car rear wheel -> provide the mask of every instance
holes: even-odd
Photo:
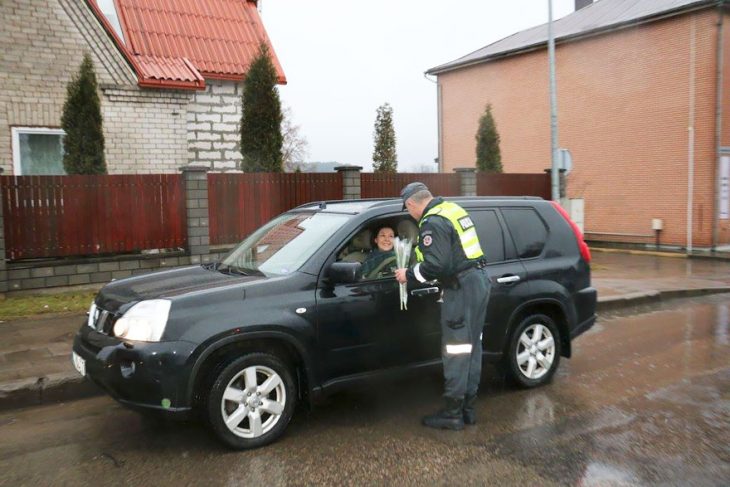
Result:
[[[560,337],[558,328],[551,318],[542,314],[534,314],[523,319],[514,331],[511,338],[507,357],[508,363],[508,370],[512,379],[519,385],[529,388],[543,385],[551,379],[558,366],[560,358]]]
[[[292,416],[296,401],[296,388],[292,373],[287,365],[276,356],[263,353],[249,353],[235,360],[226,366],[215,379],[210,390],[207,403],[207,419],[215,435],[230,447],[237,449],[256,448],[270,443],[278,438],[286,428]]]

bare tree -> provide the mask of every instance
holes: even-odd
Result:
[[[292,111],[290,107],[284,106],[283,111],[283,117],[281,125],[281,131],[283,138],[282,152],[284,168],[285,172],[295,172],[299,166],[299,164],[304,162],[308,155],[309,145],[307,140],[300,132],[300,126],[293,123]]]
[[[438,172],[438,165],[434,163],[422,163],[414,168],[414,172],[419,173],[434,173]]]

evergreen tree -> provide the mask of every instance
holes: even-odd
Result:
[[[282,117],[281,104],[277,87],[277,75],[276,70],[271,60],[267,45],[261,44],[258,55],[251,65],[244,81],[242,102],[241,137],[242,169],[246,172],[282,172],[282,147],[283,139],[281,131]]]
[[[61,124],[65,134],[63,141],[64,148],[63,165],[67,174],[106,174],[106,167],[104,153],[104,140],[100,102],[96,77],[91,56],[87,52],[84,56],[78,74],[67,84],[67,95],[64,103]]]
[[[396,137],[393,125],[392,114],[392,107],[387,103],[377,108],[377,115],[374,127],[374,142],[373,163],[374,172],[386,172],[395,173],[397,169]]]
[[[502,173],[501,155],[499,145],[500,139],[492,113],[492,108],[489,103],[479,121],[479,127],[476,136],[477,145],[476,146],[476,166],[479,171],[497,173]]]

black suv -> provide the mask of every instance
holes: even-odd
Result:
[[[441,366],[439,283],[410,288],[407,310],[401,310],[399,287],[393,275],[394,262],[383,262],[365,276],[360,270],[373,245],[373,233],[385,224],[415,244],[418,233],[416,223],[403,211],[400,199],[320,202],[304,205],[278,216],[249,236],[219,262],[164,271],[111,282],[99,292],[74,342],[72,360],[78,370],[126,406],[179,416],[199,411],[222,441],[235,449],[265,445],[283,434],[298,401],[312,402],[339,387],[399,371],[420,371],[426,366]],[[468,197],[452,198],[470,212],[486,255],[492,288],[483,340],[485,359],[502,363],[516,382],[528,388],[550,381],[562,356],[571,356],[571,339],[590,328],[595,320],[597,292],[590,284],[590,254],[579,231],[559,205],[537,198],[500,198]]]

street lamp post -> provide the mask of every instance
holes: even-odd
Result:
[[[557,116],[556,82],[555,69],[555,43],[553,31],[552,6],[552,0],[548,0],[548,46],[549,68],[550,113],[551,137],[551,194],[554,201],[560,200],[559,187],[559,168],[558,164],[559,158]]]

